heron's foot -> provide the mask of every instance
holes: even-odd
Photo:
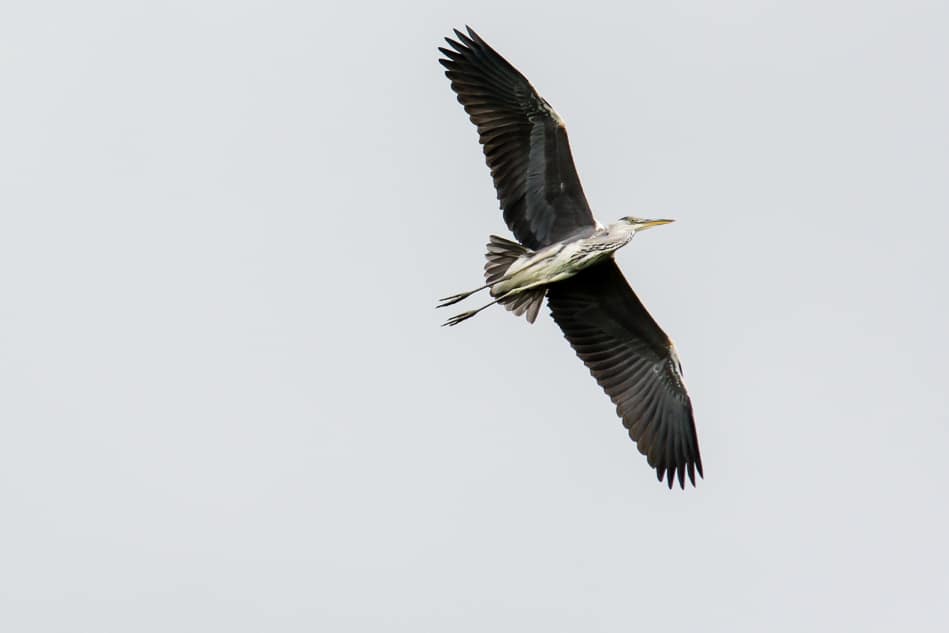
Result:
[[[476,314],[482,310],[470,310],[459,314],[452,317],[442,324],[442,326],[454,326],[476,315]]]
[[[457,294],[444,298],[438,300],[440,303],[436,307],[436,309],[446,307],[457,303],[472,295],[475,291],[470,291]]]

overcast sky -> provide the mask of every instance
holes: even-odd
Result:
[[[943,2],[650,2],[428,3],[189,2],[5,3],[0,18],[0,630],[21,632],[284,631],[945,631],[949,622],[949,395],[949,283],[949,5]],[[435,299],[479,284],[487,234],[507,235],[475,134],[436,62],[441,37],[467,22],[525,74],[566,120],[587,198],[604,223],[628,214],[679,220],[638,237],[617,259],[645,304],[677,343],[694,403],[706,477],[695,489],[668,491],[629,441],[609,402],[546,315],[532,326],[496,308],[456,328],[441,328]]]

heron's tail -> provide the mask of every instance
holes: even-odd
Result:
[[[517,316],[525,314],[529,324],[535,321],[543,302],[547,289],[545,285],[540,287],[523,291],[500,299],[499,303],[512,312]]]
[[[486,261],[484,268],[485,283],[491,285],[500,281],[512,264],[521,256],[530,255],[532,251],[517,243],[495,235],[491,235],[487,244]]]
[[[531,250],[517,243],[495,235],[491,235],[487,246],[485,270],[485,283],[490,286],[498,282],[504,277],[511,265],[521,257],[532,255]],[[498,301],[517,316],[526,315],[527,320],[531,323],[535,321],[546,293],[546,287],[539,287],[528,290],[511,294],[501,297]]]

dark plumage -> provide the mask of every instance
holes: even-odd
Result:
[[[691,483],[695,484],[695,471],[703,475],[691,403],[681,376],[679,362],[671,342],[649,314],[612,259],[582,271],[575,276],[549,286],[547,297],[552,316],[564,333],[571,345],[616,406],[624,425],[661,482],[665,477],[670,487],[676,474],[682,486],[686,470]]]
[[[455,92],[478,130],[480,139],[497,191],[506,222],[519,242],[533,250],[572,237],[579,232],[588,234],[596,223],[586,200],[571,156],[567,133],[562,121],[546,101],[540,97],[525,78],[469,28],[467,36],[456,30],[459,41],[446,40],[454,50],[439,48],[446,58],[440,60]]]

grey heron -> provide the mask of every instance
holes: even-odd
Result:
[[[494,301],[450,318],[444,325],[456,325],[496,303],[533,323],[546,296],[551,314],[568,341],[615,405],[631,439],[656,473],[671,488],[676,478],[683,489],[686,475],[694,487],[696,474],[703,475],[692,407],[674,345],[644,307],[620,271],[613,255],[640,231],[672,221],[626,217],[605,227],[593,217],[573,162],[564,121],[535,90],[527,79],[468,26],[466,34],[454,29],[455,39],[445,38],[450,48],[438,48],[452,89],[477,129],[505,220],[518,242],[491,235],[487,247],[484,286],[442,299],[438,307],[450,306],[486,288]]]

